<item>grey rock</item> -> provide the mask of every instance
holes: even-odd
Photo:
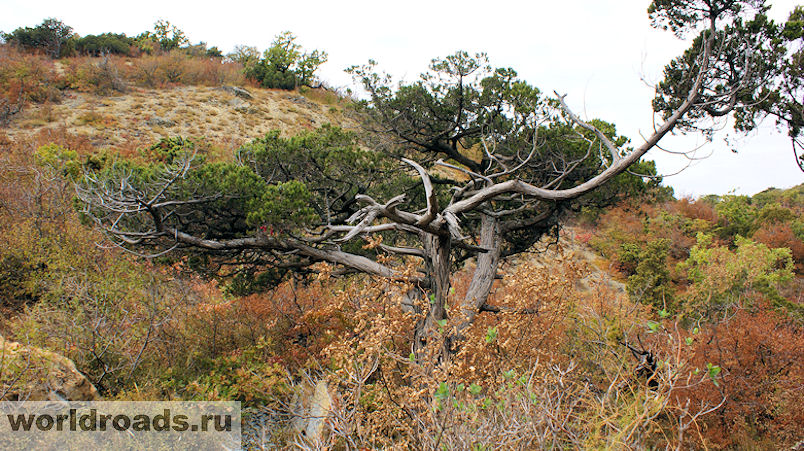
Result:
[[[145,123],[151,126],[172,127],[176,125],[176,123],[170,119],[164,118],[157,116],[153,116]]]
[[[233,107],[235,111],[246,114],[252,114],[258,111],[252,107],[250,103],[239,98],[235,98],[228,101],[227,104]]]
[[[302,384],[301,389],[292,403],[292,412],[294,419],[291,423],[291,428],[306,441],[313,444],[320,444],[324,438],[324,434],[325,424],[331,413],[333,405],[333,401],[330,395],[328,385],[325,380],[320,380],[313,384],[308,382]]]
[[[234,95],[237,97],[249,100],[253,99],[253,95],[245,89],[239,87],[231,86],[223,86],[219,89],[225,90],[224,91]]]

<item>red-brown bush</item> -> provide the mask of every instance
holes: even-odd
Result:
[[[772,310],[761,302],[755,308],[739,310],[727,321],[717,324],[703,325],[699,335],[689,335],[695,342],[693,363],[705,373],[707,363],[718,364],[722,369],[721,386],[703,385],[682,393],[694,402],[707,401],[711,403],[725,396],[724,406],[702,420],[699,438],[709,447],[737,449],[777,449],[792,445],[801,439],[801,427],[804,423],[804,390],[804,331],[800,325]]]
[[[791,249],[793,258],[796,264],[797,270],[800,274],[804,269],[804,242],[797,237],[793,231],[789,223],[774,223],[770,224],[765,224],[752,235],[754,240],[765,244],[771,248],[780,248],[782,247]]]

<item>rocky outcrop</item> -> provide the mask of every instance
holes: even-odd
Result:
[[[0,401],[25,400],[35,401],[50,400],[92,401],[101,399],[99,393],[90,381],[78,371],[75,365],[70,359],[53,352],[7,340],[0,336]]]
[[[291,425],[293,430],[307,441],[314,444],[322,442],[324,437],[324,430],[325,424],[331,413],[333,405],[333,401],[329,391],[328,385],[325,380],[320,380],[313,385],[312,383],[303,383],[292,404],[292,412],[293,418]]]
[[[227,104],[232,107],[235,111],[246,114],[253,114],[258,112],[258,110],[252,107],[251,103],[243,100],[239,98],[233,98],[228,101]]]
[[[539,242],[535,244],[531,252],[517,257],[520,261],[524,260],[538,268],[550,268],[562,261],[572,261],[586,268],[588,272],[586,276],[576,282],[576,288],[583,293],[588,293],[592,291],[594,286],[606,286],[617,294],[626,295],[626,285],[614,279],[608,269],[605,260],[594,252],[585,242],[583,235],[579,230],[568,227],[562,229],[557,240],[554,236],[545,236]]]
[[[165,118],[157,116],[153,116],[145,122],[150,126],[167,127],[172,127],[176,125],[175,121]]]
[[[224,91],[241,98],[248,100],[252,100],[253,96],[250,92],[245,89],[239,87],[231,86],[223,86],[220,88]]]

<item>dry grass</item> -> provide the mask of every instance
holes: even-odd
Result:
[[[356,124],[326,103],[312,101],[295,92],[249,88],[254,98],[248,102],[218,88],[201,86],[184,86],[167,89],[132,89],[113,97],[104,97],[82,92],[67,92],[61,103],[32,105],[12,123],[8,131],[9,136],[21,138],[51,128],[62,128],[73,134],[86,136],[93,142],[102,143],[106,147],[129,149],[149,145],[161,138],[169,136],[185,136],[202,137],[230,150],[244,142],[263,135],[273,129],[280,129],[285,137],[328,123],[334,123],[352,129]]]

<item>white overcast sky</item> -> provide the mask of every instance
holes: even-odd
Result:
[[[664,65],[688,46],[669,33],[651,29],[646,12],[650,1],[618,0],[508,1],[320,1],[267,1],[255,2],[232,0],[226,2],[142,0],[129,4],[104,1],[0,0],[0,30],[8,32],[20,26],[35,26],[48,17],[59,18],[81,35],[120,31],[132,36],[151,29],[155,20],[166,19],[183,30],[193,43],[204,41],[227,52],[238,44],[254,45],[264,51],[278,32],[291,30],[306,49],[321,49],[329,52],[329,60],[320,70],[320,77],[335,86],[347,86],[351,81],[342,69],[374,58],[386,72],[412,81],[434,57],[445,56],[459,49],[475,52],[487,52],[494,66],[514,67],[522,78],[546,92],[566,93],[569,105],[586,118],[598,117],[617,124],[619,133],[640,144],[640,132],[646,133],[652,125],[651,101],[654,91],[642,81],[659,81]],[[769,187],[787,188],[804,182],[804,175],[795,164],[789,140],[768,121],[761,130],[747,137],[731,137],[740,152],[732,153],[721,137],[698,152],[710,157],[665,180],[680,195],[727,194],[753,194]],[[647,156],[657,161],[660,173],[671,174],[686,166],[686,162],[655,149]],[[778,21],[785,19],[797,0],[772,0],[771,16]],[[662,146],[679,151],[693,149],[701,139],[669,137]]]

